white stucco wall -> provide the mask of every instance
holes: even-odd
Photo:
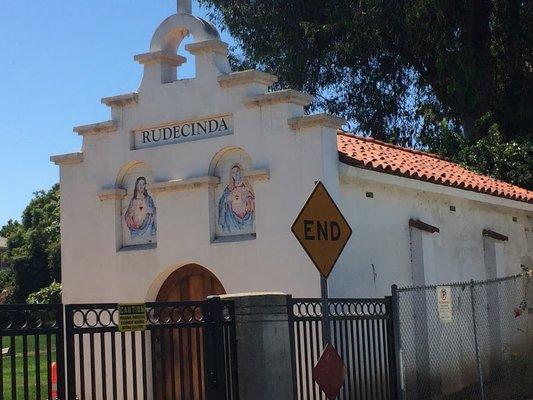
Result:
[[[488,279],[484,261],[484,241],[482,231],[488,229],[508,236],[509,240],[497,244],[501,250],[499,261],[502,266],[498,273],[498,277],[521,273],[520,264],[531,265],[533,250],[528,242],[533,223],[531,205],[508,202],[506,206],[468,199],[477,197],[485,199],[490,196],[475,196],[468,192],[429,184],[420,184],[416,181],[342,165],[341,182],[341,209],[355,232],[332,275],[331,289],[333,295],[341,297],[379,297],[389,294],[391,285],[408,286],[415,284],[412,276],[409,225],[409,219],[418,219],[440,229],[439,233],[423,233],[423,248],[426,285],[451,282]],[[430,185],[440,193],[434,193],[421,189]],[[372,192],[374,197],[368,198],[366,192]],[[452,204],[457,211],[449,211]],[[488,201],[498,201],[496,197]]]
[[[307,266],[307,260],[290,234],[290,224],[318,176],[312,172],[312,165],[306,171],[302,153],[298,158],[298,151],[280,160],[280,154],[267,154],[276,150],[267,143],[276,140],[269,129],[265,134],[265,139],[255,144],[248,143],[245,136],[252,130],[261,134],[260,122],[254,126],[237,128],[234,136],[168,146],[174,149],[157,148],[130,153],[125,142],[120,147],[120,131],[108,144],[105,151],[98,152],[95,146],[87,145],[84,152],[87,156],[82,164],[63,167],[61,185],[64,301],[122,301],[151,300],[156,293],[147,294],[149,285],[159,277],[159,282],[180,265],[193,262],[205,266],[218,276],[228,292],[277,289],[301,295],[312,295],[318,279],[314,270]],[[157,179],[174,179],[206,175],[212,157],[223,147],[238,145],[250,154],[255,165],[269,167],[271,180],[255,183],[257,240],[229,243],[210,243],[209,197],[207,188],[158,195],[155,199],[158,211],[158,248],[146,250],[116,251],[115,206],[113,201],[101,202],[96,195],[102,187],[112,186],[120,168],[130,160],[140,159],[152,167]],[[280,147],[297,147],[296,133],[277,132]],[[286,119],[284,110],[278,110],[278,116],[268,115],[266,123],[275,123],[275,119]]]

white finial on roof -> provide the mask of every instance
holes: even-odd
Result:
[[[192,7],[191,0],[177,0],[177,12],[180,13],[192,14]]]

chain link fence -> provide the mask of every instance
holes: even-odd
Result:
[[[474,281],[437,286],[393,288],[393,300],[398,316],[397,337],[399,353],[401,391],[404,399],[424,400],[429,399],[487,399],[533,399],[533,314],[532,303],[533,291],[531,275],[526,273],[506,278],[483,281]],[[451,299],[451,311],[439,304],[439,298],[443,293],[443,288]]]

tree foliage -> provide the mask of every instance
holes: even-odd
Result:
[[[28,296],[27,301],[28,304],[46,304],[61,303],[62,288],[61,283],[56,282],[52,282],[48,287],[43,288],[38,291],[33,293]]]
[[[7,268],[3,268],[0,272],[0,304],[8,303],[10,299],[11,301],[12,296],[15,286],[15,277],[13,271]]]
[[[60,282],[61,278],[60,253],[60,229],[59,206],[59,185],[55,184],[49,191],[40,191],[35,193],[34,197],[24,211],[20,222],[10,221],[0,229],[0,236],[7,237],[7,250],[3,256],[4,263],[14,273],[14,289],[13,298],[15,302],[25,302],[29,294],[48,286],[55,281]]]
[[[478,172],[487,174],[522,186],[528,188],[533,189],[533,142],[522,138],[514,141],[505,141],[496,123],[490,128],[487,136],[470,145],[460,137],[458,139],[459,143],[463,143],[456,154],[447,154],[452,158],[458,162],[470,167]],[[442,152],[446,154],[448,150],[444,149]]]
[[[436,151],[478,167],[476,142],[488,136],[490,129],[498,129],[500,145],[525,158],[528,154],[522,143],[531,148],[533,114],[533,2],[517,0],[476,0],[472,1],[440,0],[200,0],[202,4],[208,6],[212,17],[222,28],[226,27],[238,43],[232,58],[235,68],[264,68],[280,76],[279,86],[296,88],[313,94],[317,99],[313,107],[346,117],[352,130],[382,140]],[[530,187],[532,182],[488,168],[481,171]]]

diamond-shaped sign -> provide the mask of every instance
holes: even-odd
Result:
[[[322,275],[327,278],[331,272],[336,262],[352,233],[352,230],[322,183],[318,182],[299,214],[292,226],[292,231],[315,265]]]
[[[333,400],[338,396],[346,375],[346,368],[342,359],[334,347],[328,343],[312,372],[313,380],[317,383],[320,388],[326,395],[328,399]]]

